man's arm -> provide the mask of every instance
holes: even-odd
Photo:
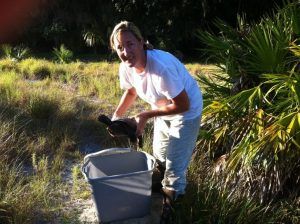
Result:
[[[137,94],[135,88],[131,88],[131,89],[126,90],[123,94],[117,107],[113,115],[112,121],[113,120],[118,119],[118,118],[123,116],[127,110],[134,102],[137,96]]]
[[[153,117],[169,115],[177,114],[182,113],[189,110],[190,103],[189,100],[188,96],[185,90],[184,89],[181,93],[171,100],[171,104],[158,108],[159,109],[145,111],[135,116],[138,124],[137,131],[137,135],[141,135],[143,131],[146,124],[147,120]]]

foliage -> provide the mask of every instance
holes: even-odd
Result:
[[[12,60],[8,58],[0,60],[0,71],[3,72],[17,71],[19,70],[17,61]]]
[[[14,72],[5,72],[1,74],[0,79],[0,96],[1,102],[12,103],[13,103],[19,100],[21,96],[20,97],[21,94],[17,87],[17,83],[19,80],[19,79],[18,75]]]
[[[63,44],[61,45],[60,46],[58,50],[58,48],[54,48],[53,52],[55,60],[60,63],[68,63],[72,60],[73,56],[73,52],[70,50],[68,50]]]
[[[76,62],[65,64],[58,64],[45,60],[30,58],[11,64],[10,71],[1,71],[0,80],[1,89],[9,88],[13,97],[8,97],[4,94],[0,96],[0,153],[0,222],[5,223],[12,220],[16,223],[36,222],[79,223],[77,211],[67,209],[72,201],[89,198],[90,194],[80,175],[78,165],[85,155],[78,150],[86,142],[95,142],[104,147],[128,146],[128,142],[110,138],[102,125],[95,121],[99,113],[111,114],[122,93],[118,86],[118,64],[105,61],[96,63]],[[224,152],[235,138],[236,148],[244,133],[252,132],[249,139],[255,139],[255,132],[266,133],[260,137],[270,142],[271,132],[278,129],[266,129],[269,120],[274,121],[278,128],[291,127],[289,135],[297,136],[298,116],[295,108],[298,108],[297,88],[298,82],[298,68],[294,66],[290,73],[283,74],[266,74],[261,78],[262,82],[255,88],[249,89],[232,99],[221,100],[220,88],[214,93],[213,85],[205,90],[206,96],[212,96],[215,101],[215,110],[211,110],[204,119],[199,146],[190,171],[189,181],[190,185],[180,210],[176,215],[176,222],[181,223],[248,223],[252,222],[263,223],[297,223],[299,219],[299,202],[295,199],[274,200],[266,204],[260,204],[252,194],[247,198],[249,186],[236,184],[237,176],[227,180],[224,174],[214,172],[213,163],[210,159]],[[234,173],[240,176],[241,181],[259,174],[264,177],[260,184],[265,186],[268,180],[275,189],[279,186],[273,182],[277,171],[280,177],[285,174],[280,172],[282,158],[288,161],[289,167],[284,166],[286,174],[293,169],[296,177],[297,173],[293,161],[296,157],[291,157],[287,149],[278,144],[277,151],[278,159],[268,160],[275,154],[271,146],[263,152],[252,152],[254,168],[250,167],[252,156],[248,161],[247,172],[243,175],[238,172]],[[213,80],[215,85],[227,91],[225,96],[230,95],[230,80],[220,69],[210,65],[191,64],[186,65],[193,75],[206,76],[208,80]],[[143,151],[151,152],[152,127],[151,122],[145,131]],[[45,79],[30,79],[40,67],[46,68],[51,75]],[[289,58],[289,64],[294,65],[299,61],[296,56],[300,51],[295,41],[289,48],[295,56]],[[130,113],[144,110],[146,105],[139,102]],[[263,107],[264,113],[256,113],[256,107],[271,104],[272,108]],[[235,158],[248,156],[249,152],[239,151],[235,153]],[[279,114],[283,107],[291,111],[291,116]],[[236,159],[236,163],[230,162],[232,169],[240,167],[241,160]],[[226,124],[228,128],[223,137],[222,124]],[[261,167],[265,164],[268,168],[262,174]],[[258,187],[261,179],[257,178],[254,187]],[[280,136],[275,135],[275,140],[281,144]],[[66,178],[66,169],[71,170],[70,176]],[[210,98],[206,98],[205,105],[210,105]],[[213,128],[215,124],[220,128],[215,133]],[[290,141],[285,146],[292,145],[296,148],[294,142]],[[270,179],[265,178],[271,171],[273,175]],[[0,61],[0,65],[7,64],[6,59]],[[260,116],[265,127],[260,128]],[[274,119],[277,114],[283,115],[278,120]],[[214,136],[218,136],[217,142],[211,141]],[[207,160],[199,160],[204,156],[208,156]],[[18,90],[18,95],[14,95],[14,90]],[[274,162],[276,170],[271,170]],[[223,115],[230,118],[227,122]],[[259,163],[264,157],[266,162]],[[281,106],[282,99],[287,100]],[[285,183],[293,179],[292,175]],[[237,127],[242,132],[234,131]],[[286,192],[293,193],[290,188]],[[245,130],[248,125],[250,131]],[[219,78],[223,81],[217,83]],[[220,151],[214,150],[216,146]],[[244,116],[250,111],[250,115]],[[298,193],[296,187],[294,193]]]
[[[32,96],[29,101],[28,109],[29,113],[33,118],[38,119],[48,119],[55,115],[57,113],[58,107],[59,109],[58,103],[46,96]]]
[[[221,174],[215,172],[216,163],[211,160],[209,154],[203,151],[197,151],[197,155],[190,167],[189,172],[189,179],[194,179],[188,186],[186,195],[176,206],[176,211],[175,216],[177,223],[250,223],[289,223],[296,224],[299,220],[299,198],[285,199],[271,201],[270,203],[262,204],[256,200],[256,198],[251,196],[241,197],[235,197],[237,196],[235,191],[239,191],[239,189],[235,188],[229,191],[220,191],[221,182],[216,184],[215,178]],[[221,177],[219,180],[222,181]]]
[[[299,95],[300,91],[299,74],[299,50],[297,33],[294,29],[297,22],[293,20],[300,15],[299,3],[288,3],[284,8],[273,14],[265,17],[257,24],[247,25],[241,20],[237,30],[219,20],[216,24],[220,30],[220,36],[207,32],[199,32],[199,38],[207,44],[205,52],[215,60],[226,76],[215,75],[214,83],[206,78],[199,77],[200,82],[211,89],[206,91],[206,106],[203,112],[203,128],[200,135],[199,148],[208,151],[212,159],[227,157],[224,171],[215,173],[213,180],[219,190],[229,193],[233,198],[252,198],[262,203],[266,203],[279,198],[294,197],[300,193],[294,186],[299,185],[300,162],[299,158],[300,134]]]
[[[95,121],[100,109],[103,113],[111,113],[110,98],[120,99],[121,91],[118,96],[112,96],[108,90],[103,99],[91,98],[80,95],[79,88],[81,76],[96,82],[97,78],[105,83],[109,81],[117,84],[117,75],[118,63],[109,63],[105,62],[93,63],[76,62],[62,65],[44,60],[30,58],[14,63],[9,71],[1,71],[0,80],[0,150],[1,154],[0,163],[0,223],[18,223],[47,222],[59,219],[64,219],[67,213],[65,209],[67,200],[90,197],[90,193],[80,175],[78,166],[74,167],[72,174],[74,183],[72,192],[66,193],[70,187],[63,177],[62,170],[68,168],[65,163],[72,159],[81,160],[83,155],[77,151],[79,146],[89,139],[88,143],[92,139],[108,145],[113,143],[106,135],[105,129]],[[33,76],[41,68],[47,68],[51,75],[46,79],[28,79],[29,76]],[[59,74],[68,74],[68,79],[60,79]],[[77,215],[72,211],[71,218]],[[6,64],[6,59],[0,62]],[[64,155],[68,155],[67,160]]]
[[[99,43],[103,45],[105,44],[104,40],[103,39],[97,31],[98,30],[88,30],[84,31],[82,35],[85,42],[88,47],[93,47],[97,44]]]
[[[210,0],[196,1],[190,0],[180,1],[166,0],[162,1],[154,0],[139,1],[127,0],[100,1],[94,0],[85,1],[73,0],[71,4],[62,0],[55,1],[47,1],[46,7],[42,8],[43,4],[40,5],[39,13],[32,13],[32,20],[34,21],[26,30],[22,38],[27,46],[33,49],[48,51],[54,47],[59,46],[64,42],[75,53],[93,53],[110,54],[108,46],[109,40],[109,36],[115,24],[122,20],[129,20],[134,22],[139,26],[146,38],[157,48],[163,48],[173,52],[180,51],[187,58],[192,56],[196,56],[195,46],[199,47],[201,46],[194,35],[195,31],[200,28],[204,29],[211,26],[211,22],[216,18],[220,18],[232,25],[236,24],[235,19],[237,14],[245,13],[252,20],[258,20],[264,13],[272,10],[276,4],[281,4],[283,0],[267,0],[263,1],[255,0],[250,1],[232,0]]]
[[[292,22],[290,17],[287,17],[287,13],[277,13],[273,18],[266,17],[258,24],[254,24],[251,28],[240,19],[240,28],[237,30],[219,20],[216,21],[216,26],[219,28],[221,35],[219,36],[214,35],[206,31],[206,32],[198,31],[198,37],[208,45],[204,50],[219,66],[222,70],[230,76],[231,80],[233,92],[237,92],[243,89],[246,89],[256,85],[260,82],[260,73],[281,73],[287,70],[288,62],[286,59],[290,55],[288,50],[289,44],[292,40]]]
[[[5,58],[16,60],[20,60],[25,58],[29,56],[29,48],[27,47],[22,46],[24,45],[14,46],[14,47],[8,44],[3,44],[1,47],[1,49],[3,53]]]
[[[54,176],[50,170],[46,170],[38,176],[43,179],[32,178],[23,170],[26,170],[24,162],[24,158],[26,158],[26,148],[29,141],[25,130],[30,125],[30,121],[18,113],[14,116],[11,116],[12,114],[8,107],[4,109],[2,104],[0,116],[1,120],[0,137],[1,141],[0,148],[1,155],[0,162],[0,217],[1,223],[29,223],[29,220],[36,220],[35,213],[39,209],[44,210],[53,205],[54,198],[50,196],[54,194]],[[41,163],[38,159],[38,166],[39,168]]]
[[[24,78],[32,80],[44,80],[48,78],[58,79],[64,77],[59,77],[66,75],[66,69],[64,69],[64,65],[62,64],[54,64],[53,62],[43,59],[35,59],[31,57],[24,60],[20,61],[16,67],[20,70],[20,72]]]

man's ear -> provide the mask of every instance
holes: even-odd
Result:
[[[140,40],[140,43],[143,48],[144,48],[145,44],[145,42],[142,38],[142,40]]]

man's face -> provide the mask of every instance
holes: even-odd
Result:
[[[144,51],[143,46],[143,42],[139,40],[129,31],[122,31],[124,32],[120,32],[117,36],[116,34],[114,42],[116,52],[121,60],[123,62],[130,67],[140,68],[140,67],[145,64],[143,63],[144,57],[143,58]]]

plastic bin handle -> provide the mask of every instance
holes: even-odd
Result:
[[[132,151],[136,151],[130,148],[108,148],[110,149],[101,150],[101,151],[89,154],[84,157],[84,163],[87,162],[88,159],[92,157],[101,156],[116,154],[123,153],[127,153]]]

